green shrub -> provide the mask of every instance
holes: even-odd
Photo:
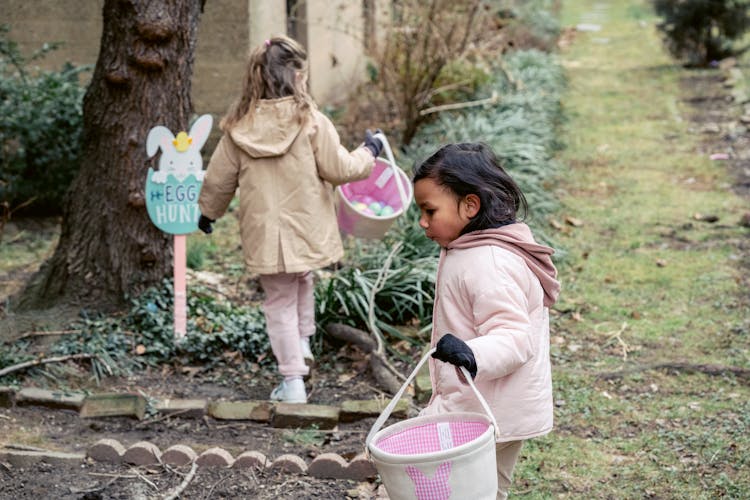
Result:
[[[32,69],[29,64],[55,49],[56,45],[47,45],[27,59],[21,55],[16,43],[7,38],[8,26],[0,26],[0,202],[8,212],[16,209],[20,212],[38,214],[60,214],[64,194],[78,169],[82,127],[82,101],[85,90],[79,83],[79,76],[89,67],[75,67],[67,62],[59,72],[45,72]]]
[[[205,264],[206,256],[216,250],[215,244],[210,240],[204,238],[202,239],[187,239],[186,258],[186,264],[188,268],[195,270],[201,270]]]
[[[671,54],[678,59],[684,61],[687,66],[706,66],[714,62],[736,54],[739,50],[734,47],[733,42],[741,37],[750,26],[750,17],[748,13],[750,2],[746,0],[652,0],[656,13],[664,19],[657,26],[662,34],[665,45]]]
[[[69,327],[80,332],[74,335],[67,335],[51,349],[50,355],[64,355],[82,353],[92,354],[91,369],[97,380],[109,375],[126,375],[145,367],[175,362],[185,365],[199,364],[208,368],[240,362],[255,363],[264,367],[274,362],[265,328],[265,320],[259,308],[233,306],[217,300],[201,287],[188,288],[187,335],[179,340],[174,337],[173,289],[170,280],[164,280],[161,287],[151,288],[131,301],[131,309],[123,316],[92,316],[82,311],[80,320]],[[23,342],[11,346],[0,355],[0,368],[34,357],[25,353]],[[46,366],[32,369],[31,373],[51,369]]]
[[[559,208],[552,185],[561,167],[554,157],[560,147],[555,129],[563,117],[559,99],[566,85],[562,69],[553,55],[536,50],[528,50],[509,53],[504,61],[504,69],[497,69],[491,80],[470,99],[478,99],[495,92],[502,97],[496,105],[468,108],[439,114],[435,121],[421,128],[398,162],[408,171],[408,164],[423,160],[441,145],[450,142],[484,142],[493,147],[509,171],[520,184],[529,202],[530,216],[528,221],[540,241],[555,246],[546,231],[546,217]],[[339,322],[368,330],[368,308],[370,296],[393,248],[398,244],[402,245],[392,258],[388,267],[388,279],[375,296],[375,324],[380,330],[393,337],[403,339],[396,325],[415,325],[427,332],[431,322],[439,247],[427,238],[418,223],[419,210],[413,203],[406,214],[398,219],[382,241],[349,241],[344,266],[320,281],[316,289],[317,320],[321,326],[329,322]]]
[[[501,17],[508,42],[515,50],[527,50],[534,49],[548,51],[554,50],[561,31],[561,26],[558,18],[559,0],[516,0],[506,9],[502,10],[497,14]]]

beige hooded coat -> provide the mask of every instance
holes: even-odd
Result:
[[[536,243],[528,226],[521,222],[498,228],[472,232],[461,236],[442,250],[438,269],[433,317],[432,347],[448,332],[465,341],[474,353],[477,365],[476,386],[488,403],[498,423],[501,442],[522,440],[548,433],[553,428],[553,407],[549,342],[549,306],[556,301],[560,288],[551,259],[552,249]],[[422,415],[462,411],[485,413],[469,385],[460,382],[455,366],[430,358],[430,375],[434,394]]]
[[[222,137],[208,165],[198,202],[202,214],[211,219],[223,216],[238,187],[241,242],[248,271],[260,274],[290,273],[307,271],[324,267],[341,259],[344,253],[335,213],[333,186],[368,177],[374,163],[373,155],[363,146],[349,153],[341,144],[338,134],[330,120],[317,110],[312,110],[310,118],[301,125],[297,119],[295,102],[291,96],[278,99],[260,101],[252,120],[244,119]]]

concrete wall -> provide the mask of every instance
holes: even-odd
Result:
[[[365,62],[363,55],[363,39],[364,19],[362,15],[362,2],[342,0],[307,0],[307,31],[310,66],[310,91],[319,103],[333,103],[361,80],[364,74]]]
[[[287,0],[208,0],[200,22],[193,79],[193,103],[198,114],[211,113],[218,119],[240,92],[248,50],[272,35],[287,32]],[[362,0],[307,0],[296,2],[298,39],[307,47],[310,59],[310,91],[320,105],[333,104],[364,77],[363,34],[364,22]],[[48,69],[58,69],[66,60],[78,65],[96,63],[101,34],[103,0],[0,0],[1,22],[11,25],[10,37],[18,43],[25,56],[47,42],[63,42],[64,46],[41,61],[39,65]]]

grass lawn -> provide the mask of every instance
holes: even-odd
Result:
[[[663,49],[648,1],[580,0],[563,2],[563,26],[600,25],[600,31],[578,31],[560,54],[570,85],[563,104],[568,118],[563,128],[561,161],[567,166],[558,190],[564,206],[558,218],[573,221],[558,237],[566,254],[559,267],[564,290],[552,326],[553,379],[556,403],[556,429],[550,436],[527,443],[515,477],[513,495],[534,498],[750,498],[750,402],[749,383],[731,375],[716,376],[689,369],[702,364],[750,369],[750,324],[746,290],[741,289],[738,242],[748,238],[748,230],[737,224],[748,203],[730,191],[731,181],[725,162],[711,161],[689,116],[682,79],[698,75],[677,65]],[[717,224],[704,223],[696,213],[719,216]],[[648,369],[659,364],[673,364],[675,368]]]

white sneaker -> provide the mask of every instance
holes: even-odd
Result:
[[[288,403],[307,403],[306,392],[303,380],[301,378],[288,381],[282,381],[271,393],[270,398],[272,401],[276,401]]]
[[[311,350],[309,337],[305,337],[300,339],[300,344],[304,361],[307,366],[312,366],[314,363],[314,358],[313,354]]]

